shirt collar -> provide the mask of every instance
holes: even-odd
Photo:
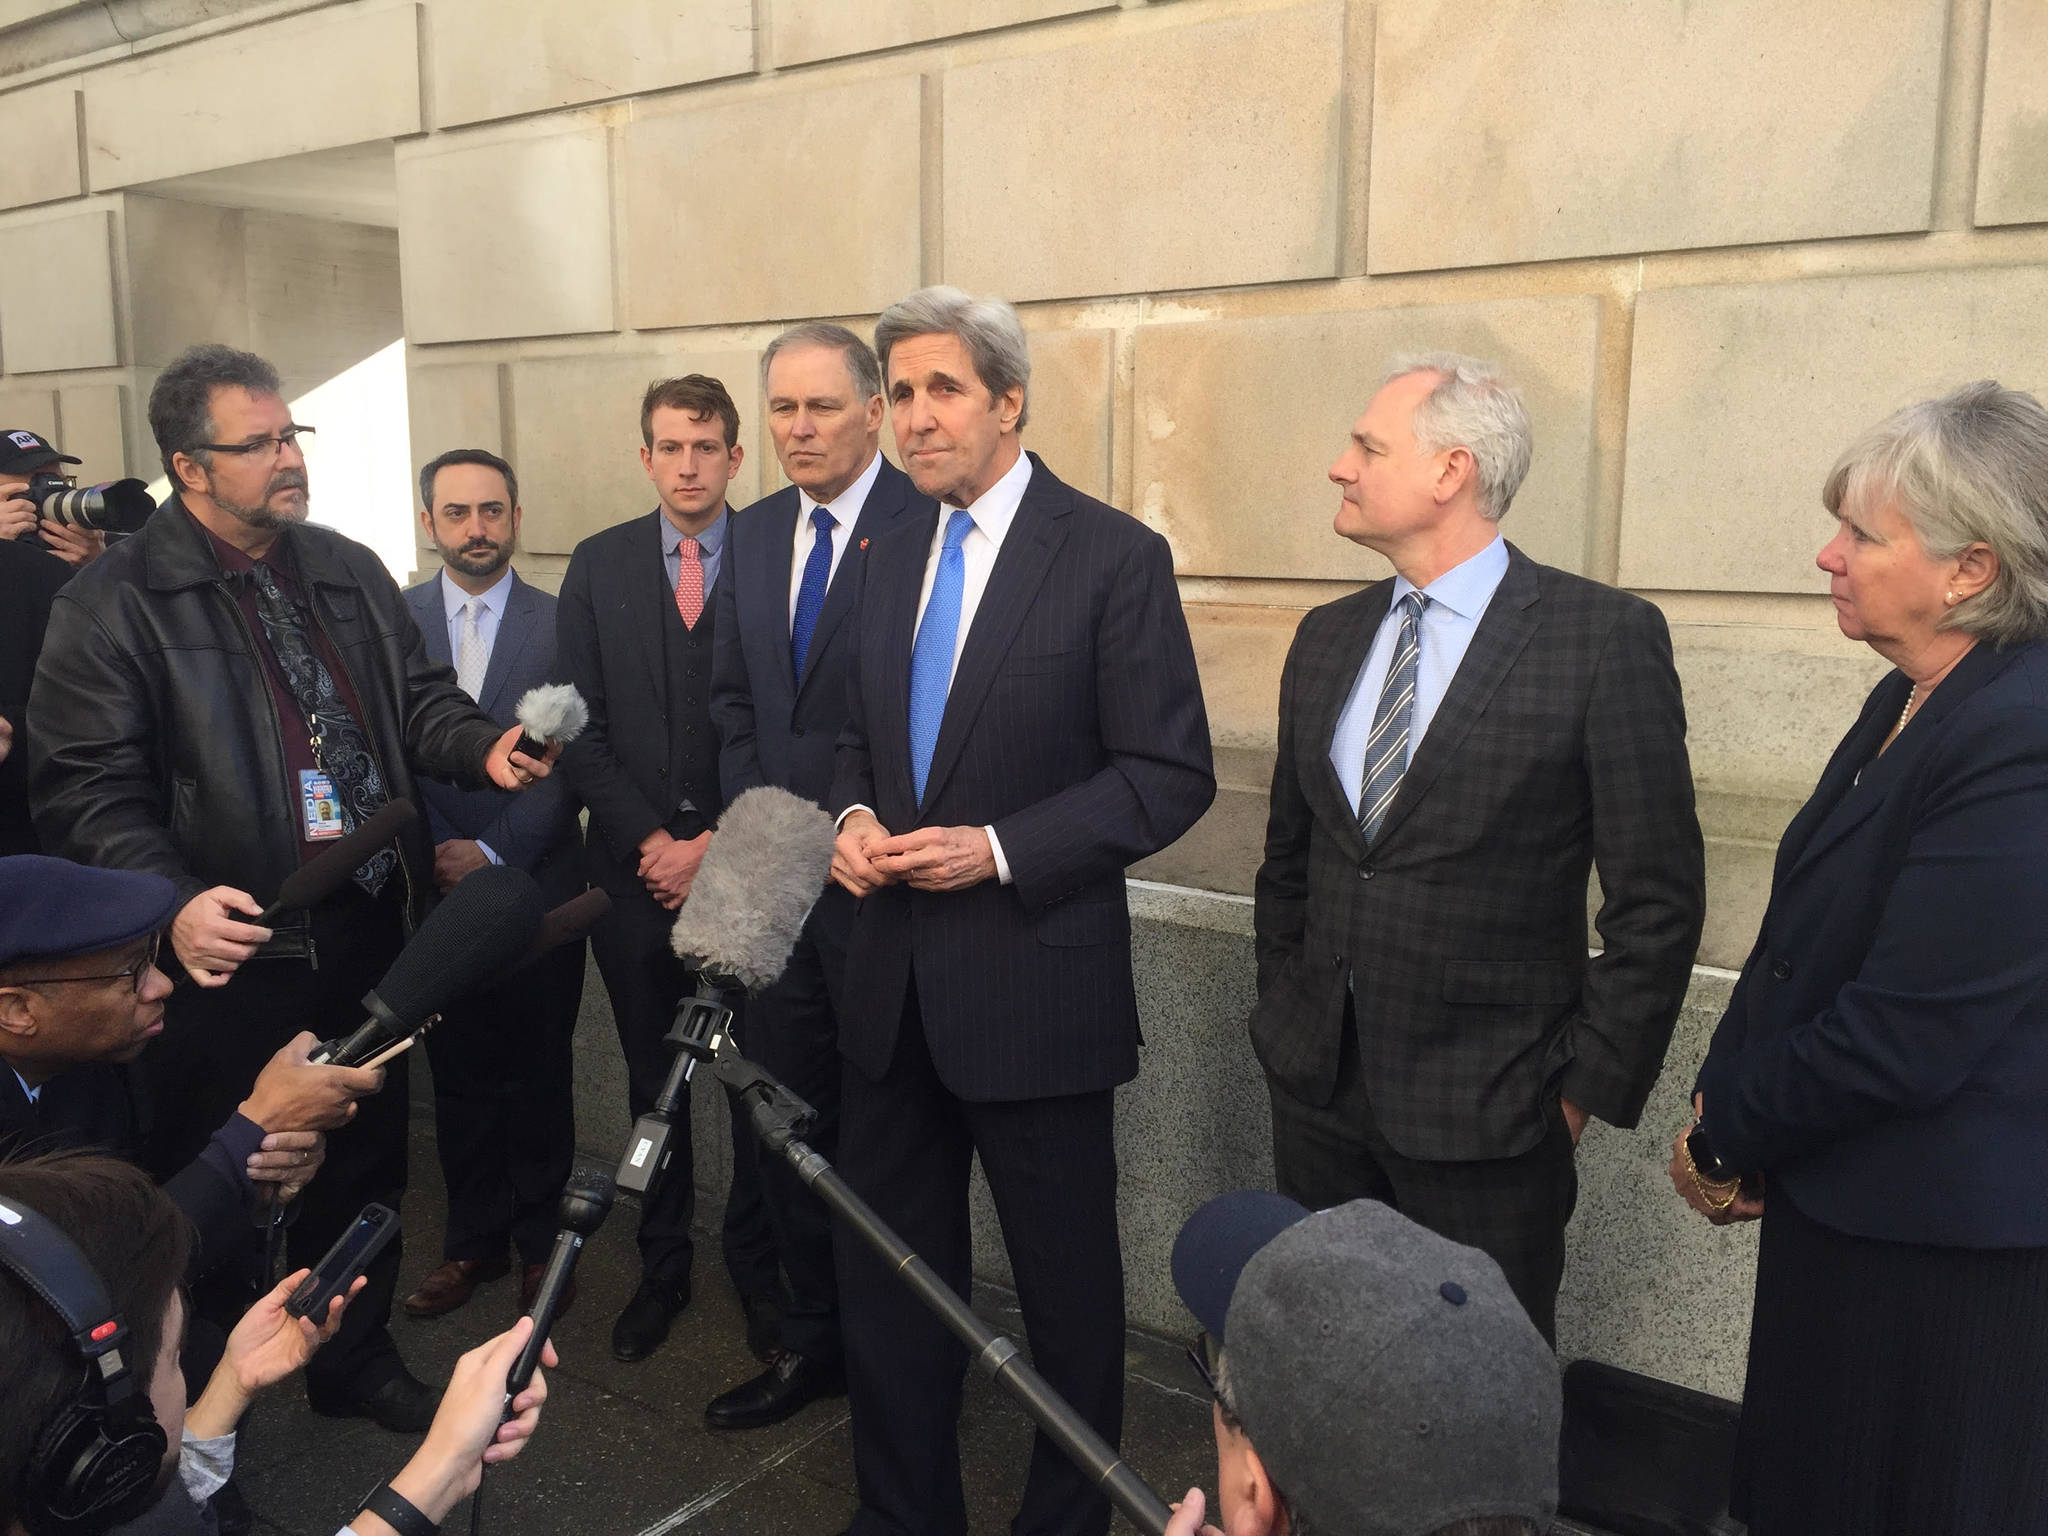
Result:
[[[1485,610],[1509,567],[1505,540],[1497,533],[1487,546],[1437,578],[1422,591],[1432,604],[1439,604],[1467,620],[1476,620]],[[1408,592],[1417,590],[1406,577],[1397,575],[1391,602],[1396,606]]]
[[[496,617],[502,620],[511,590],[512,569],[509,563],[496,582],[482,594],[475,594]],[[445,617],[452,621],[473,596],[455,584],[444,565],[440,575]]]
[[[718,517],[709,525],[694,536],[698,541],[701,555],[711,556],[721,553],[729,516],[729,508],[721,507]],[[684,536],[664,513],[657,509],[664,556],[676,555]]]
[[[28,1103],[35,1104],[39,1101],[40,1085],[32,1088],[10,1064],[9,1070],[16,1078]]]
[[[978,529],[993,543],[1000,546],[1020,506],[1033,469],[1029,454],[1021,452],[1015,464],[970,506],[966,508]],[[941,509],[949,514],[956,509],[942,502]]]
[[[859,477],[831,503],[820,503],[799,488],[799,527],[809,528],[813,511],[822,505],[831,513],[838,527],[848,528],[857,521],[878,478],[882,455],[877,451]]]

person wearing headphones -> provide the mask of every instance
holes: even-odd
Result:
[[[338,1324],[345,1302],[336,1297],[323,1326],[291,1318],[282,1305],[307,1272],[290,1275],[239,1322],[212,1382],[188,1412],[177,1360],[185,1313],[179,1282],[186,1266],[187,1228],[176,1206],[139,1169],[111,1158],[66,1154],[0,1164],[0,1358],[8,1361],[8,1392],[0,1398],[0,1531],[6,1536],[107,1536],[149,1515],[151,1532],[206,1532],[197,1504],[209,1477],[232,1470],[233,1428],[253,1393],[298,1370]],[[348,1536],[426,1536],[479,1483],[484,1465],[513,1459],[536,1426],[547,1386],[540,1372],[505,1412],[504,1378],[533,1326],[523,1317],[515,1327],[461,1358],[422,1448],[399,1473],[372,1493],[345,1531]],[[550,1346],[542,1363],[558,1363]]]

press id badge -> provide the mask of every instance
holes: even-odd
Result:
[[[339,838],[345,831],[340,800],[331,777],[324,772],[313,770],[299,770],[300,778],[304,837],[311,842]]]

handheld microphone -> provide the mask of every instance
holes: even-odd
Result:
[[[412,1033],[447,1004],[504,973],[533,948],[545,920],[542,899],[531,876],[513,866],[496,865],[479,869],[463,879],[421,924],[362,1004],[370,1017],[352,1035],[323,1043],[311,1056],[313,1063],[355,1066]]]
[[[572,684],[555,684],[536,687],[526,692],[515,707],[515,718],[524,731],[513,750],[537,760],[544,759],[549,744],[557,742],[566,744],[576,739],[588,723],[587,704]]]
[[[533,1330],[511,1368],[506,1383],[505,1411],[509,1416],[511,1403],[530,1383],[583,1245],[603,1224],[616,1196],[613,1181],[601,1172],[580,1171],[572,1175],[564,1189],[559,1210],[559,1231],[529,1314],[533,1319]]]
[[[250,921],[259,926],[270,926],[280,915],[312,908],[348,881],[358,867],[418,820],[417,810],[409,799],[395,799],[300,866],[283,880],[272,903]]]
[[[711,1058],[733,1023],[728,991],[757,992],[773,984],[785,970],[810,911],[828,878],[835,836],[831,818],[815,804],[775,786],[757,786],[735,799],[721,817],[672,933],[671,947],[700,973],[696,993],[680,1000],[667,1040],[678,1052],[655,1105],[636,1121],[616,1176],[619,1189],[646,1195],[669,1166],[677,1115],[698,1060]]]

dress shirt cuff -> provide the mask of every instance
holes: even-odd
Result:
[[[1013,884],[1012,874],[1001,844],[993,825],[987,825],[982,829],[987,836],[1000,884],[1006,886]]]
[[[186,1493],[196,1506],[202,1507],[233,1475],[237,1432],[231,1430],[223,1435],[196,1439],[188,1434],[182,1439],[179,1452],[179,1479]]]
[[[847,819],[856,812],[866,812],[873,817],[874,813],[871,807],[860,803],[856,803],[845,808],[835,820],[835,831],[842,830]]]
[[[478,838],[475,845],[489,863],[493,865],[501,865],[505,862],[489,845]]]

